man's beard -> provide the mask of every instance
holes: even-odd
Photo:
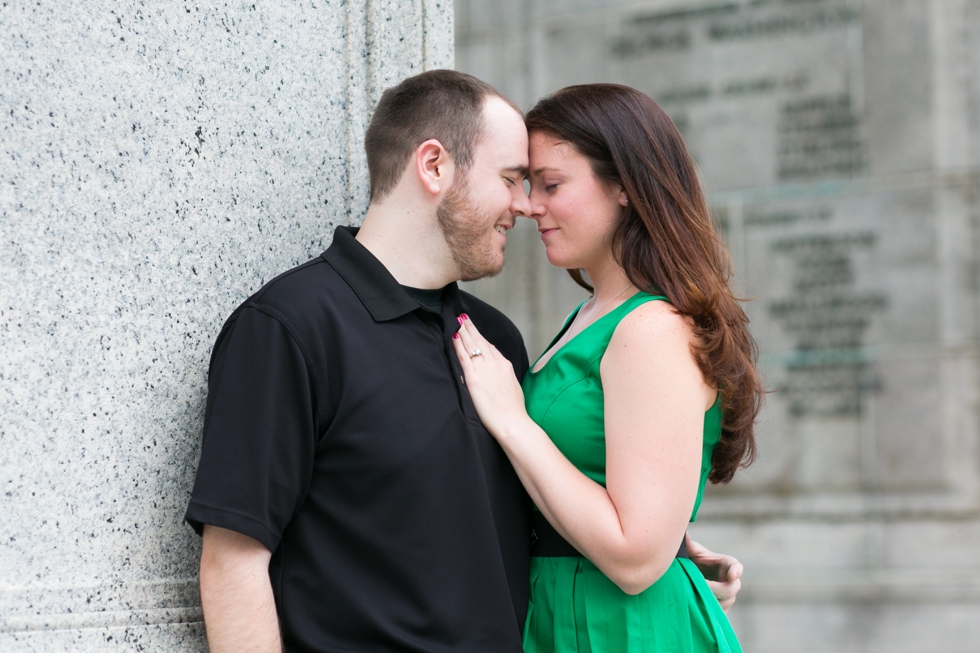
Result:
[[[460,280],[469,281],[494,276],[501,271],[503,263],[495,254],[493,242],[487,229],[497,221],[489,214],[480,212],[469,197],[466,177],[456,179],[437,208],[438,223],[460,273]]]

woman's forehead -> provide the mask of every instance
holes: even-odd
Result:
[[[544,162],[567,165],[576,163],[580,159],[585,159],[571,144],[550,134],[538,132],[531,132],[529,142],[529,153],[532,173]],[[539,161],[537,167],[535,164],[535,160]]]

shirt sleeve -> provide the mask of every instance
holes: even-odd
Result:
[[[185,518],[200,535],[205,523],[232,530],[257,539],[271,551],[276,549],[284,529],[306,495],[312,474],[316,439],[315,392],[306,360],[300,347],[284,325],[273,316],[255,307],[246,307],[219,335],[211,361],[201,457],[191,498]]]

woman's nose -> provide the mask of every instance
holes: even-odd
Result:
[[[537,201],[536,194],[532,191],[528,196],[528,205],[529,209],[525,216],[531,219],[537,219],[541,217],[545,214],[546,210],[545,206],[541,202]]]

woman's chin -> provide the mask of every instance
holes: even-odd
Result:
[[[550,265],[555,267],[568,269],[570,267],[578,267],[569,261],[569,257],[556,249],[557,247],[545,245],[545,255]]]
[[[547,255],[548,263],[554,267],[568,270],[577,269],[581,269],[585,267],[582,263],[580,259],[574,257],[560,256],[555,256]]]
[[[559,256],[553,255],[546,250],[546,257],[550,265],[559,268],[563,268],[568,269],[569,266],[565,264],[563,257]]]

